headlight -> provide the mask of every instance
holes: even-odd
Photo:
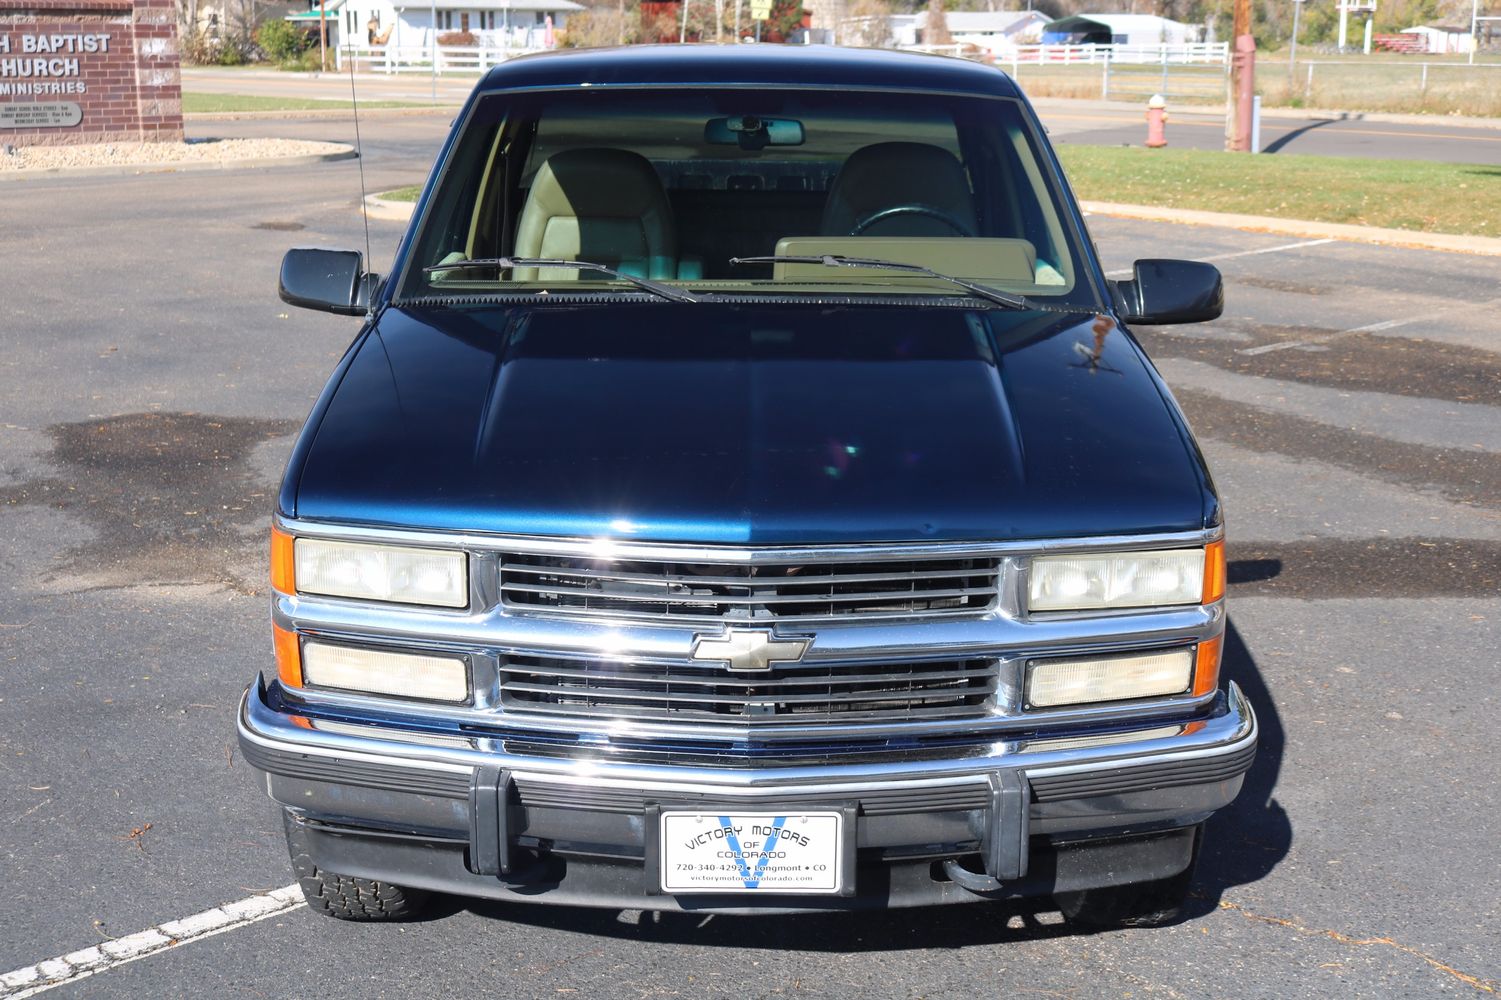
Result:
[[[1194,653],[1185,648],[1160,652],[1080,659],[1034,661],[1029,666],[1026,683],[1026,700],[1028,707],[1050,707],[1127,700],[1181,694],[1188,690],[1194,667]]]
[[[455,657],[403,653],[338,646],[309,641],[302,645],[302,678],[309,685],[399,697],[448,702],[465,702],[470,697],[467,667],[465,660]]]
[[[1040,556],[1030,562],[1028,609],[1034,611],[1092,610],[1199,604],[1214,599],[1205,585],[1205,548],[1114,553]]]
[[[295,587],[298,592],[331,596],[453,608],[465,607],[468,603],[466,558],[464,552],[345,542],[313,538],[295,539]]]

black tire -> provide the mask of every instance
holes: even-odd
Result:
[[[284,813],[284,825],[292,865],[308,906],[316,912],[341,920],[374,922],[410,919],[420,913],[430,896],[427,892],[380,881],[349,876],[323,870],[314,864],[307,846],[307,835],[303,826],[289,813]]]
[[[1204,832],[1201,826],[1194,830],[1194,847],[1189,865],[1182,873],[1161,880],[1055,894],[1054,899],[1066,920],[1079,926],[1096,928],[1155,927],[1173,923],[1180,919],[1190,889]]]

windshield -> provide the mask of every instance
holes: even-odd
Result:
[[[703,294],[965,295],[923,269],[1040,299],[1080,304],[1091,302],[1077,254],[1020,106],[1011,99],[826,90],[704,89],[555,90],[483,96],[468,120],[423,218],[400,291],[401,299],[639,289],[620,276],[644,278]],[[908,268],[828,267],[812,261],[833,255],[914,265]],[[590,262],[620,273],[574,267],[496,266],[497,258]],[[751,257],[804,258],[748,262]]]

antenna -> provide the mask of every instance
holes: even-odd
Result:
[[[358,166],[360,185],[360,208],[364,229],[366,274],[370,274],[371,260],[368,209],[365,178],[363,170],[363,157],[358,116],[358,108],[355,77],[355,66],[356,60],[353,48],[349,48],[349,61],[352,109],[354,122],[356,157]],[[373,315],[373,290],[366,288],[367,308],[366,319]],[[360,281],[365,282],[366,278],[362,276]]]

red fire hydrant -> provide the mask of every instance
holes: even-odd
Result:
[[[1166,146],[1165,127],[1168,118],[1165,99],[1161,94],[1155,94],[1149,100],[1147,105],[1146,118],[1148,125],[1148,134],[1145,146],[1149,148],[1158,148]]]

